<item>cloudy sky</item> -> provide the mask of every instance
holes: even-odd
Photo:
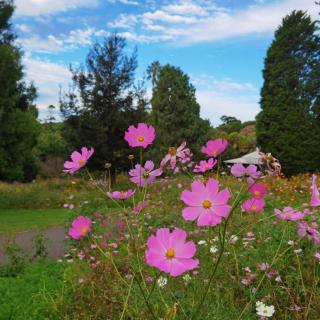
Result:
[[[169,63],[181,67],[184,72],[188,73],[197,90],[197,97],[201,107],[201,115],[215,125],[219,123],[219,118],[223,115],[231,115],[243,120],[252,120],[259,111],[259,94],[262,83],[263,58],[273,38],[273,33],[285,15],[296,9],[304,9],[316,19],[319,7],[314,4],[314,0],[179,0],[173,1],[157,0],[16,0],[16,10],[13,21],[19,37],[19,42],[25,52],[23,61],[27,77],[35,82],[39,92],[38,106],[43,119],[48,105],[53,104],[57,106],[59,87],[67,88],[70,81],[69,65],[77,66],[83,63],[91,45],[114,31],[127,38],[129,49],[137,45],[139,66],[137,72],[137,78],[142,77],[148,65],[155,60],[159,60],[161,64]]]

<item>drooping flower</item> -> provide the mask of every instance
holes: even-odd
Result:
[[[317,177],[317,176],[313,174],[312,178],[311,195],[310,205],[314,207],[320,206],[320,196],[318,188],[316,183]]]
[[[181,200],[188,206],[182,210],[183,219],[190,221],[197,220],[197,226],[214,226],[222,222],[222,218],[225,218],[229,215],[230,207],[227,203],[230,197],[230,191],[226,188],[220,191],[219,190],[219,182],[211,177],[206,184],[199,180],[194,181],[191,185],[191,191],[187,190],[184,190],[181,195]]]
[[[189,161],[192,156],[190,149],[186,148],[186,142],[183,142],[177,149],[174,147],[169,147],[168,152],[162,160],[160,166],[163,169],[169,161],[169,165],[168,168],[173,171],[176,167],[177,161],[180,160],[183,164]]]
[[[71,160],[73,161],[66,161],[64,164],[65,171],[64,169],[63,172],[72,174],[76,171],[80,169],[85,166],[89,158],[93,155],[94,151],[92,147],[89,151],[87,147],[82,147],[81,150],[81,154],[77,151],[73,151],[71,155]]]
[[[249,190],[253,198],[263,198],[266,192],[266,190],[263,184],[257,183],[253,183],[255,184],[252,184]]]
[[[85,236],[90,232],[91,232],[91,227],[92,223],[91,219],[88,218],[84,216],[78,216],[72,223],[72,227],[68,229],[68,234],[71,238],[75,239],[79,239]]]
[[[204,160],[200,161],[199,165],[196,165],[193,171],[196,173],[203,173],[209,170],[210,170],[216,165],[217,161],[212,158],[211,158],[207,160],[209,161]]]
[[[175,277],[180,275],[197,267],[200,262],[196,259],[192,259],[196,251],[196,247],[193,241],[186,242],[186,237],[187,235],[185,231],[181,229],[175,229],[171,234],[168,228],[162,228],[157,230],[156,235],[149,237],[147,244],[148,247],[145,255],[147,263],[152,266]]]
[[[296,221],[301,219],[305,216],[304,215],[303,213],[299,211],[295,211],[293,208],[289,207],[285,207],[282,211],[278,209],[274,209],[274,211],[277,215],[278,218],[284,220]]]
[[[161,176],[162,172],[161,168],[153,170],[154,168],[154,164],[151,160],[147,160],[143,168],[140,164],[136,164],[134,169],[129,170],[129,175],[131,176],[130,181],[131,181],[141,187],[143,187],[151,183],[155,180],[157,176]]]
[[[242,204],[241,208],[245,211],[251,213],[255,213],[263,211],[265,204],[265,203],[264,199],[260,198],[252,198],[247,200]]]
[[[155,130],[153,126],[148,126],[147,124],[143,123],[139,123],[137,127],[131,125],[125,133],[125,137],[124,138],[128,143],[131,147],[141,147],[146,148],[151,144],[153,143],[155,136]]]
[[[275,310],[274,306],[268,306],[264,304],[261,302],[260,301],[258,305],[256,305],[256,309],[257,315],[261,316],[259,317],[267,318],[272,317],[275,312]]]
[[[135,190],[130,189],[126,191],[120,191],[108,192],[107,195],[112,198],[114,199],[118,199],[123,200],[131,197],[135,194]]]
[[[257,166],[253,165],[250,165],[246,167],[242,164],[238,163],[239,164],[234,164],[231,168],[231,174],[235,177],[240,178],[244,176],[252,179],[256,179],[260,177],[261,176],[261,172],[259,171],[258,170]]]
[[[302,238],[306,236],[308,239],[316,245],[320,245],[320,233],[317,229],[317,225],[316,223],[312,223],[310,227],[306,221],[300,221],[296,226],[297,230],[297,234],[299,238]]]
[[[220,154],[224,152],[228,145],[228,141],[226,139],[222,139],[218,138],[219,139],[211,140],[207,141],[206,145],[201,148],[201,152],[205,154],[210,157],[216,157]]]
[[[148,206],[148,202],[146,201],[140,201],[142,202],[138,202],[134,208],[132,210],[136,213],[140,213],[142,211]]]

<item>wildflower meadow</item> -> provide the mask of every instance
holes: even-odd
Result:
[[[66,262],[73,271],[73,280],[77,297],[74,308],[81,314],[98,319],[312,319],[317,319],[320,311],[318,302],[319,296],[320,238],[318,208],[320,201],[316,174],[302,181],[304,189],[299,192],[296,185],[290,190],[281,180],[280,163],[269,154],[261,164],[246,166],[237,163],[230,168],[230,174],[222,170],[220,157],[227,147],[228,141],[223,139],[210,140],[202,147],[203,159],[198,163],[194,163],[192,152],[184,141],[179,147],[168,146],[168,152],[158,166],[144,155],[152,145],[156,132],[152,126],[142,123],[130,127],[124,134],[124,138],[137,156],[129,156],[132,168],[127,175],[127,188],[114,190],[109,183],[99,183],[85,167],[94,155],[93,149],[82,148],[81,153],[74,151],[71,155],[71,161],[65,162],[65,173],[80,175],[92,184],[106,201],[115,204],[112,211],[100,203],[100,211],[75,210],[66,233],[72,244]],[[107,182],[111,164],[106,167]],[[273,188],[273,184],[281,186],[282,190]],[[281,197],[284,192],[289,199]]]

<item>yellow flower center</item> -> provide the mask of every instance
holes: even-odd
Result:
[[[176,148],[172,147],[171,146],[168,150],[168,154],[170,154],[172,156],[176,155]]]
[[[258,208],[254,205],[252,205],[251,208],[251,210],[256,211],[257,209]]]
[[[290,213],[286,213],[285,216],[285,218],[291,218],[292,214]]]
[[[211,155],[215,157],[217,152],[216,150],[212,150],[211,153]]]
[[[260,192],[258,191],[254,191],[254,195],[259,196],[260,194]]]
[[[85,161],[86,160],[81,159],[79,160],[78,161],[78,165],[80,166],[84,165]]]
[[[207,209],[211,208],[212,204],[211,201],[207,200],[204,200],[202,203],[203,208]]]
[[[81,231],[82,234],[86,234],[88,232],[89,228],[85,226],[85,227],[82,228]]]
[[[166,253],[166,257],[170,259],[174,258],[175,253],[174,249],[170,248],[169,248]]]
[[[145,137],[139,136],[137,140],[139,141],[137,142],[142,142],[146,139],[143,138]]]
[[[143,178],[147,179],[149,177],[149,173],[145,172],[143,174]]]

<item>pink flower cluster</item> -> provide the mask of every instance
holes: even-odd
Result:
[[[196,173],[203,173],[209,170],[211,170],[216,164],[217,162],[218,161],[212,158],[211,158],[207,160],[208,161],[204,160],[200,161],[199,165],[196,165],[193,171]]]
[[[296,225],[297,233],[298,237],[301,238],[306,237],[315,245],[320,245],[320,233],[317,229],[318,227],[317,223],[313,222],[310,226],[306,221],[301,221]]]
[[[301,219],[305,216],[304,215],[303,213],[299,211],[295,211],[293,208],[289,207],[285,207],[282,211],[278,209],[274,209],[274,211],[277,215],[278,218],[283,220],[296,221]]]
[[[239,164],[234,164],[231,168],[231,173],[234,177],[238,178],[247,177],[247,181],[250,185],[251,184],[255,181],[253,180],[256,179],[260,177],[261,175],[261,173],[255,165],[250,165],[246,167],[242,164],[238,163]]]
[[[186,237],[187,235],[185,231],[181,229],[175,229],[171,234],[168,228],[162,228],[156,231],[156,235],[148,238],[147,245],[148,247],[145,255],[147,263],[151,266],[158,268],[159,270],[167,273],[174,277],[178,276],[197,267],[200,262],[196,259],[192,259],[196,251],[196,247],[193,241],[186,242]]]
[[[160,166],[162,170],[166,167],[175,173],[178,173],[180,170],[178,166],[177,168],[177,164],[180,163],[182,167],[182,170],[187,170],[187,167],[191,167],[193,164],[191,160],[191,159],[193,155],[189,148],[186,148],[186,142],[183,142],[177,149],[174,147],[169,147],[168,152],[162,160]]]
[[[66,161],[64,164],[65,171],[64,169],[63,172],[72,174],[80,169],[85,166],[90,157],[94,154],[94,150],[92,147],[89,151],[86,147],[82,147],[81,152],[81,154],[77,151],[72,152],[71,157],[71,161]]]
[[[197,220],[197,226],[214,226],[221,223],[223,218],[227,217],[230,211],[230,207],[227,203],[230,197],[230,191],[226,188],[220,191],[219,190],[219,182],[211,177],[206,184],[198,180],[194,181],[191,185],[191,191],[187,190],[184,190],[181,195],[181,199],[187,206],[182,212],[183,218],[188,221],[192,221]]]
[[[68,231],[68,235],[72,238],[77,240],[84,237],[90,232],[91,232],[91,227],[92,223],[91,219],[88,218],[84,216],[79,216],[72,222],[72,226]]]
[[[244,202],[242,205],[242,210],[243,210],[250,213],[255,213],[263,211],[265,205],[265,201],[263,198],[266,192],[264,185],[260,183],[255,183],[250,186],[249,191],[252,197]]]
[[[136,184],[141,187],[143,187],[155,181],[156,177],[161,175],[162,174],[162,170],[161,168],[157,169],[154,170],[154,165],[153,161],[149,160],[145,163],[144,167],[139,164],[136,164],[134,169],[129,170],[129,175],[131,176],[130,181]]]
[[[206,145],[201,148],[201,152],[205,154],[209,157],[213,157],[215,158],[219,155],[225,151],[228,145],[228,141],[226,139],[222,139],[218,138],[220,139],[210,140],[206,143]]]
[[[155,129],[151,126],[146,125],[148,124],[143,123],[139,123],[137,127],[131,126],[127,129],[129,130],[125,132],[125,136],[124,139],[128,142],[129,146],[134,147],[139,147],[146,148],[151,144],[152,144],[155,138]]]

